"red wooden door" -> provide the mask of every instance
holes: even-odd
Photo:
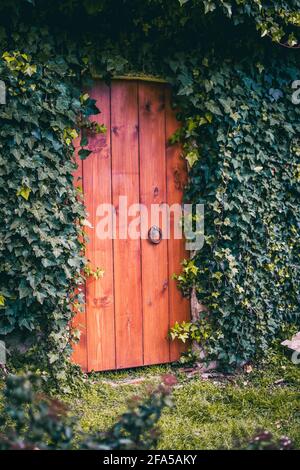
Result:
[[[86,285],[86,299],[85,312],[77,315],[75,322],[81,329],[81,340],[74,350],[73,359],[86,371],[115,369],[168,362],[178,359],[181,346],[175,343],[170,344],[167,336],[170,325],[189,319],[189,302],[181,296],[171,275],[180,272],[180,262],[187,256],[183,239],[174,238],[174,224],[170,224],[169,237],[165,234],[166,227],[159,227],[164,231],[162,240],[157,244],[151,243],[148,238],[149,225],[146,219],[137,224],[136,236],[128,237],[126,231],[130,223],[141,219],[140,203],[149,215],[153,206],[164,208],[166,204],[181,203],[183,186],[186,179],[186,170],[179,146],[168,145],[169,137],[175,132],[179,125],[171,106],[170,88],[166,84],[129,80],[114,80],[110,87],[97,81],[89,95],[95,99],[101,112],[95,119],[107,127],[107,132],[90,138],[89,148],[93,151],[88,158],[80,163],[76,175],[82,177],[85,203],[91,227],[86,229],[90,240],[87,247],[87,256],[93,268],[100,267],[105,271],[102,279],[88,278]],[[114,237],[99,237],[99,221],[104,214],[103,204],[111,204],[114,210],[117,233]],[[125,198],[130,211],[124,219],[123,203]],[[162,218],[157,216],[157,227],[162,224]]]

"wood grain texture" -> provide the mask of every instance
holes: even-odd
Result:
[[[114,285],[116,320],[116,364],[117,368],[137,366],[143,364],[143,331],[141,283],[141,268],[140,264],[141,248],[139,239],[135,240],[129,238],[123,239],[119,237],[114,240]],[[112,175],[113,203],[117,212],[117,226],[119,230],[125,229],[127,225],[120,216],[121,212],[119,205],[119,196],[127,196],[128,205],[139,203],[139,147],[138,124],[138,91],[137,82],[113,81],[111,87],[111,115],[112,137]]]
[[[167,362],[177,360],[184,348],[179,342],[170,343],[167,337],[169,329],[176,321],[181,322],[190,318],[189,301],[181,296],[172,275],[181,271],[181,261],[189,256],[184,247],[184,240],[175,238],[174,218],[180,220],[183,188],[187,180],[185,161],[181,157],[180,145],[168,145],[168,141],[179,125],[174,111],[171,107],[171,88],[164,84],[147,82],[114,80],[110,87],[97,80],[89,95],[97,101],[102,113],[91,118],[107,126],[107,132],[89,138],[89,148],[93,152],[83,163],[77,156],[78,168],[74,176],[74,184],[83,185],[85,203],[91,227],[85,228],[89,239],[86,254],[92,269],[99,267],[105,270],[104,278],[97,280],[91,277],[86,282],[86,300],[85,311],[76,315],[72,324],[81,330],[81,341],[75,346],[72,360],[88,371],[116,369]],[[123,218],[120,198],[127,197],[127,206],[145,204],[150,214],[153,203],[160,214],[156,220],[146,220],[141,227],[141,235],[134,239],[127,237],[128,226],[133,219],[137,220],[137,230],[140,222],[136,212],[129,215],[127,220]],[[105,214],[99,212],[100,204],[114,204],[116,212],[117,239],[99,237],[99,224]],[[154,224],[162,228],[164,238],[157,246],[148,241],[148,229]],[[162,218],[165,203],[179,205],[170,214],[170,236]]]
[[[72,328],[80,330],[80,341],[73,345],[73,353],[71,359],[74,363],[80,365],[83,371],[87,371],[87,339],[86,316],[85,305],[82,312],[77,312],[72,321]],[[74,182],[74,186],[82,191],[83,189],[83,168],[82,161],[79,157],[78,154],[80,139],[78,138],[74,140],[75,154],[75,160],[77,164],[77,168],[73,174]],[[85,286],[80,287],[85,291]]]
[[[88,278],[86,284],[86,305],[88,370],[104,370],[116,368],[115,349],[115,327],[113,281],[113,242],[110,238],[100,240],[96,225],[100,222],[99,205],[111,203],[111,177],[110,120],[110,90],[107,85],[97,82],[90,93],[91,98],[96,99],[97,104],[101,111],[98,115],[93,116],[93,120],[107,127],[107,132],[90,137],[89,142],[89,149],[93,151],[83,164],[84,198],[89,221],[93,228],[87,228],[87,234],[89,238],[86,255],[89,260],[92,269],[99,267],[105,271],[102,279],[97,280],[92,277]]]
[[[168,271],[168,243],[165,238],[157,245],[152,244],[146,239],[149,226],[142,229],[142,277],[143,311],[144,355],[144,364],[151,364],[168,362],[170,358],[169,353],[169,342],[167,338],[169,325],[169,319],[168,290],[169,286]],[[151,204],[156,204],[160,206],[167,202],[166,183],[165,136],[165,104],[164,85],[144,83],[139,83],[139,118],[140,140],[140,200],[151,212]],[[161,226],[161,220],[154,224]]]
[[[181,155],[182,151],[180,144],[176,144],[172,145],[168,144],[170,138],[179,127],[180,125],[176,118],[176,111],[171,108],[171,88],[166,86],[166,132],[167,192],[167,199],[170,206],[182,203],[183,189],[187,182],[187,170],[185,162]],[[169,275],[170,282],[169,293],[170,323],[171,328],[176,322],[188,321],[190,318],[190,304],[189,300],[183,297],[176,284],[176,281],[172,279],[174,273],[179,274],[182,269],[181,263],[183,259],[188,257],[189,253],[185,249],[185,242],[181,239],[175,239],[174,234],[176,227],[180,222],[181,211],[175,207],[175,210],[170,212],[170,239],[168,243]],[[178,341],[175,341],[170,344],[170,361],[178,360],[181,352],[185,350],[185,345]]]

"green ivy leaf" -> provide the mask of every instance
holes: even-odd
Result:
[[[85,160],[92,152],[91,150],[85,149],[80,149],[78,153],[79,156],[81,160]]]
[[[16,195],[19,196],[23,197],[26,201],[28,200],[32,189],[25,185],[24,185],[17,191]]]

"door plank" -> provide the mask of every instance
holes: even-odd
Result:
[[[100,220],[97,210],[100,204],[111,203],[111,161],[110,138],[110,88],[104,83],[96,82],[90,93],[91,98],[96,99],[97,104],[101,111],[98,115],[93,116],[93,120],[105,125],[107,129],[106,133],[89,137],[89,149],[93,151],[83,163],[84,198],[89,221],[93,228],[86,228],[89,239],[87,246],[86,255],[89,260],[92,269],[99,267],[105,271],[102,279],[97,280],[92,277],[88,278],[86,284],[87,345],[88,370],[103,370],[114,369],[116,365],[115,356],[115,329],[113,283],[113,243],[111,239],[100,239],[97,235],[97,225]]]
[[[79,342],[73,345],[73,352],[71,358],[74,363],[80,365],[83,371],[87,371],[87,342],[86,319],[86,313],[85,306],[83,306],[83,311],[77,311],[77,312],[72,321],[72,328],[80,330],[80,338]],[[77,165],[77,169],[73,173],[73,180],[74,186],[82,191],[83,189],[83,168],[82,161],[78,155],[79,145],[80,139],[78,138],[74,140],[75,156],[75,160]],[[80,287],[85,291],[85,286]]]
[[[150,226],[150,221],[148,226],[142,228],[142,276],[143,310],[144,354],[144,364],[151,364],[169,362],[169,343],[167,337],[169,326],[169,310],[168,289],[169,285],[168,274],[168,251],[167,240],[163,239],[158,245],[151,244],[147,239],[147,233]],[[141,203],[146,205],[150,214],[152,204],[160,205],[167,202],[166,183],[165,136],[165,106],[164,85],[145,83],[139,83],[139,118],[140,140],[140,183]]]
[[[166,86],[166,142],[167,148],[166,152],[167,160],[167,199],[169,205],[182,203],[183,189],[187,181],[187,171],[185,162],[181,156],[182,150],[180,144],[176,144],[172,145],[168,144],[170,138],[181,125],[176,118],[176,113],[171,106],[171,88]],[[171,328],[176,322],[188,321],[190,318],[190,305],[188,299],[184,298],[177,287],[176,282],[172,277],[174,273],[179,274],[182,268],[181,263],[183,259],[188,257],[189,255],[185,248],[185,244],[184,240],[174,239],[174,230],[175,232],[174,217],[176,224],[178,219],[180,220],[180,210],[171,211],[170,223],[170,239],[168,243],[169,273],[170,285],[169,289],[170,309],[170,324]],[[185,351],[185,347],[180,341],[173,341],[170,346],[170,361],[178,360],[181,352]]]
[[[141,289],[141,277],[140,256],[141,252],[140,239],[121,239],[117,237],[114,241],[114,281],[116,324],[116,364],[118,368],[138,366],[143,364],[142,310]],[[117,228],[124,228],[127,224],[122,222],[120,217],[119,196],[128,196],[128,206],[139,203],[139,176],[138,143],[138,126],[137,85],[135,81],[129,82],[113,81],[111,87],[111,117],[112,139],[112,175],[113,203],[117,213]]]

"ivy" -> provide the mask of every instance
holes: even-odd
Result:
[[[89,158],[88,137],[95,132],[106,132],[104,127],[91,121],[89,117],[98,112],[94,103],[84,91],[83,79],[92,73],[108,81],[115,75],[135,73],[162,76],[172,84],[183,127],[171,140],[182,142],[184,155],[189,165],[189,180],[185,195],[186,201],[205,205],[205,246],[191,261],[185,261],[178,282],[187,296],[193,286],[199,299],[208,309],[201,339],[209,357],[231,365],[240,364],[267,350],[269,343],[278,333],[283,323],[299,324],[299,141],[299,107],[291,102],[292,82],[300,78],[296,52],[260,39],[256,31],[284,45],[297,47],[298,1],[249,2],[245,1],[163,0],[75,1],[19,1],[13,2],[1,1],[1,47],[0,76],[7,86],[7,106],[0,106],[0,319],[0,335],[12,348],[17,344],[36,354],[31,362],[51,369],[57,379],[64,379],[72,334],[70,324],[76,306],[85,300],[77,287],[82,283],[84,275],[102,276],[101,267],[89,266],[84,257],[83,229],[85,214],[80,193],[74,189],[72,173],[75,169],[73,139],[80,136],[80,158]]]
[[[191,283],[185,267],[179,281],[185,293],[187,285],[195,286],[198,298],[210,311],[209,319],[212,335],[204,342],[210,357],[227,364],[241,364],[266,351],[270,342],[278,333],[284,323],[294,323],[299,325],[299,254],[300,242],[299,231],[300,223],[298,171],[299,161],[299,126],[300,108],[291,102],[292,89],[291,84],[298,75],[298,67],[286,59],[264,60],[264,64],[249,64],[245,61],[223,63],[221,68],[213,58],[207,58],[207,66],[199,68],[199,73],[193,81],[194,119],[190,114],[192,107],[187,108],[186,126],[182,134],[188,160],[191,151],[196,147],[198,156],[190,171],[190,178],[185,197],[190,201],[205,204],[205,246],[195,256],[193,261],[198,270]],[[205,116],[208,111],[213,116],[210,122],[200,121],[199,116]]]
[[[280,1],[276,0],[270,1],[266,4],[261,0],[255,0],[250,2],[245,0],[203,0],[199,1],[195,0],[178,0],[182,7],[189,3],[198,4],[202,2],[205,14],[211,14],[216,11],[221,10],[224,15],[233,20],[235,24],[243,23],[249,18],[251,18],[262,37],[269,36],[274,42],[279,43],[284,46],[292,48],[297,46],[300,47],[300,38],[297,29],[300,25],[299,0]]]
[[[84,126],[76,120],[81,115],[83,120],[98,111],[88,95],[81,99],[79,74],[80,68],[71,65],[51,47],[52,38],[44,31],[43,38],[45,45],[41,50],[25,53],[20,40],[9,44],[12,49],[3,51],[0,63],[0,76],[5,82],[7,90],[7,106],[0,106],[0,189],[0,208],[1,216],[0,257],[1,261],[0,276],[0,334],[12,352],[17,343],[27,350],[35,352],[35,359],[42,369],[52,369],[55,379],[65,379],[66,360],[71,352],[70,339],[72,335],[70,322],[74,314],[74,305],[82,304],[83,297],[76,288],[82,284],[85,265],[83,246],[84,239],[82,222],[85,218],[85,211],[79,196],[73,185],[73,173],[75,168],[73,140],[78,136]],[[38,41],[38,32],[31,29],[26,32],[31,42]],[[91,152],[82,147],[81,158]],[[105,131],[97,128],[93,132]]]
[[[89,450],[143,450],[156,448],[159,435],[159,430],[157,424],[164,408],[173,406],[170,395],[172,388],[176,382],[176,378],[168,375],[163,377],[162,383],[155,389],[150,390],[145,398],[134,397],[127,410],[110,429],[104,432],[85,433],[80,427],[75,416],[71,416],[67,406],[63,403],[40,393],[41,382],[38,377],[27,374],[22,376],[9,375],[6,380],[4,392],[4,404],[0,419],[0,450],[76,450],[80,449]]]

